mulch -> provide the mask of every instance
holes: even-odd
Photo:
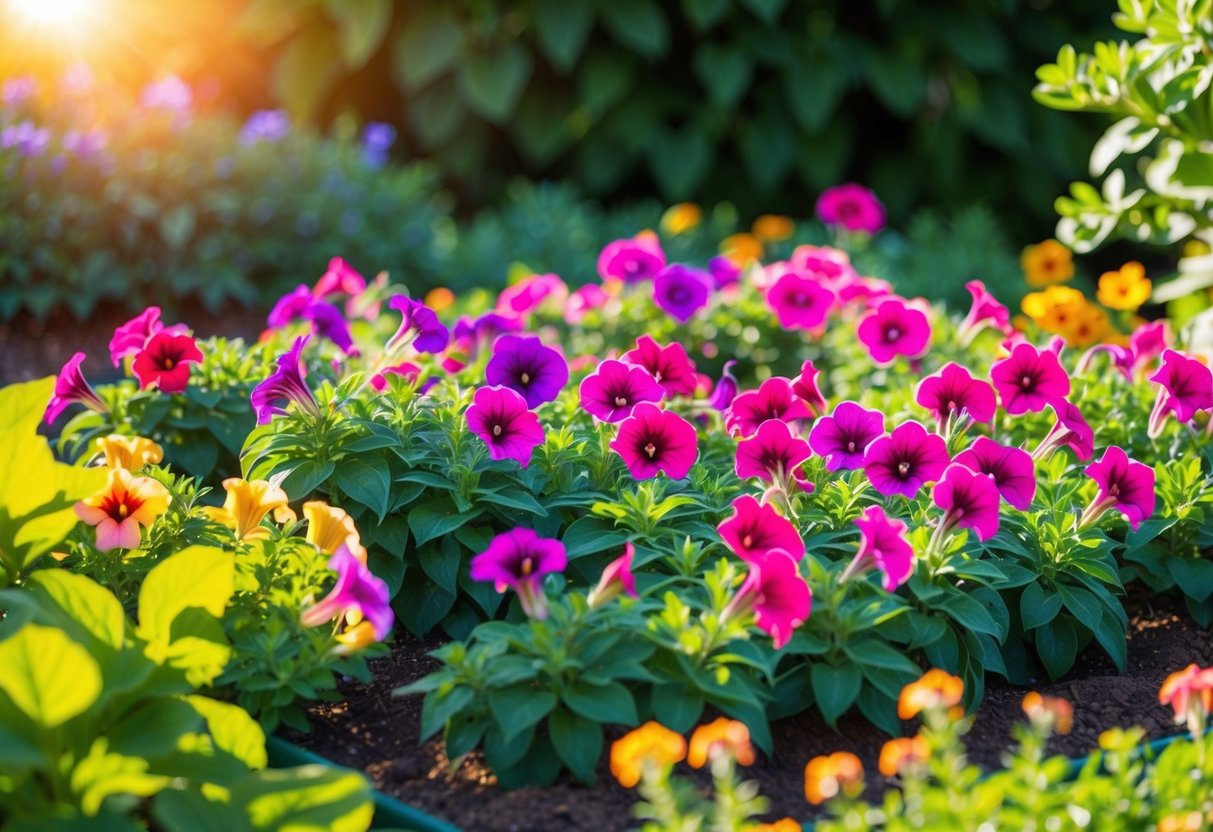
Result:
[[[369,686],[350,681],[341,684],[342,703],[316,703],[310,710],[311,734],[291,734],[287,738],[341,764],[365,771],[381,791],[470,832],[556,832],[576,828],[613,832],[636,827],[630,811],[638,796],[613,781],[604,757],[595,787],[585,787],[564,776],[550,787],[502,791],[477,751],[469,755],[451,772],[440,737],[418,744],[422,696],[396,697],[392,691],[426,674],[438,665],[426,654],[443,642],[436,638],[421,639],[399,637],[390,656],[371,663],[376,678]],[[1151,739],[1176,732],[1168,711],[1157,703],[1157,691],[1166,675],[1191,663],[1213,665],[1213,638],[1189,619],[1178,596],[1151,598],[1135,593],[1127,601],[1131,618],[1127,672],[1121,675],[1097,648],[1088,650],[1068,677],[1029,688],[1072,701],[1076,713],[1072,732],[1051,740],[1049,752],[1081,757],[1097,745],[1099,734],[1110,727],[1142,725]],[[876,765],[881,746],[887,738],[858,715],[843,717],[836,732],[811,711],[773,723],[776,753],[745,770],[771,802],[770,819],[786,816],[809,818],[813,813],[803,797],[803,767],[810,757],[839,750],[851,750],[863,760],[873,795],[882,787]],[[998,768],[1011,741],[1011,727],[1023,719],[1020,704],[1025,691],[992,677],[968,740],[970,759],[988,769]],[[624,731],[614,730],[607,739],[617,738]]]

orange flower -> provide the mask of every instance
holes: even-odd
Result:
[[[727,237],[720,243],[720,250],[723,255],[739,267],[745,267],[761,259],[764,251],[762,242],[755,236],[749,233],[737,233]]]
[[[1027,294],[1021,303],[1021,309],[1041,328],[1050,333],[1062,333],[1067,332],[1089,303],[1080,291],[1067,286],[1049,286],[1042,291]]]
[[[1042,695],[1037,692],[1033,691],[1026,694],[1022,702],[1022,709],[1034,725],[1045,726],[1055,730],[1061,734],[1067,734],[1071,732],[1073,721],[1073,709],[1071,703],[1062,698]]]
[[[610,770],[621,785],[628,788],[634,787],[640,780],[646,764],[666,766],[679,762],[687,755],[687,743],[681,735],[662,726],[654,721],[650,721],[630,732],[612,744],[610,752]]]
[[[1111,329],[1107,315],[1099,306],[1085,302],[1083,307],[1069,329],[1060,333],[1065,337],[1069,345],[1076,347],[1085,347],[1102,341]]]
[[[428,292],[424,299],[424,304],[436,312],[440,312],[448,308],[454,304],[456,298],[454,294],[449,288],[443,287],[436,287]]]
[[[1192,811],[1187,813],[1171,815],[1161,819],[1158,823],[1158,832],[1200,832],[1205,829],[1204,819],[1199,811]]]
[[[1103,273],[1099,280],[1097,298],[1103,305],[1115,310],[1136,310],[1149,300],[1152,290],[1152,282],[1146,278],[1144,266],[1135,260],[1122,265],[1121,270]]]
[[[807,801],[815,805],[819,805],[841,793],[851,798],[857,797],[864,789],[864,774],[862,765],[857,756],[849,752],[836,752],[827,756],[813,757],[806,766],[804,773],[804,790]]]
[[[212,519],[234,530],[237,539],[241,541],[268,537],[271,531],[260,523],[271,510],[278,522],[289,522],[295,520],[295,516],[288,506],[288,497],[280,487],[264,480],[247,481],[239,478],[227,478],[222,483],[227,494],[223,508],[204,508],[205,513]]]
[[[701,768],[711,759],[720,754],[731,755],[740,765],[747,766],[753,764],[755,757],[748,729],[743,723],[723,717],[719,717],[711,723],[697,727],[691,737],[687,761],[692,767]]]
[[[911,719],[923,711],[929,709],[953,708],[960,703],[963,693],[963,680],[938,669],[933,669],[928,671],[918,680],[905,686],[901,692],[898,703],[898,714],[901,719]]]
[[[890,740],[884,744],[880,753],[878,765],[879,770],[885,777],[893,777],[900,773],[907,765],[924,762],[930,757],[930,748],[925,738],[919,735],[909,738],[898,738]]]
[[[1027,283],[1034,287],[1040,287],[1069,280],[1074,276],[1073,257],[1072,252],[1056,240],[1050,239],[1025,249],[1021,257],[1021,263]]]
[[[132,437],[113,434],[95,440],[96,448],[104,455],[106,468],[121,468],[133,471],[141,468],[148,464],[157,464],[163,460],[163,449],[152,440],[138,436]]]
[[[777,821],[769,823],[760,823],[746,827],[747,832],[802,832],[803,826],[801,822],[789,817],[786,817]]]
[[[141,541],[140,527],[150,527],[156,519],[168,510],[170,494],[162,484],[148,477],[134,476],[125,468],[111,468],[108,473],[107,485],[100,491],[74,505],[76,515],[86,523],[96,528],[96,545],[99,550],[106,551],[117,548],[137,550]]]
[[[1200,669],[1194,662],[1182,670],[1171,674],[1164,681],[1159,692],[1159,702],[1163,705],[1171,705],[1175,713],[1175,723],[1181,723],[1188,719],[1190,724],[1195,720],[1201,720],[1213,710],[1213,668]]]
[[[671,235],[678,235],[686,232],[698,226],[702,220],[702,212],[699,206],[693,203],[685,202],[670,206],[664,213],[660,223],[662,230]]]
[[[329,505],[322,501],[310,501],[303,504],[302,511],[308,522],[306,540],[314,545],[323,553],[332,555],[344,543],[354,555],[365,564],[367,557],[366,549],[361,545],[359,535],[352,518],[344,510]]]
[[[757,218],[752,225],[751,232],[757,239],[763,242],[778,242],[791,237],[795,229],[794,221],[789,217],[783,215],[765,214]]]

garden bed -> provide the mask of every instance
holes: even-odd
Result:
[[[442,640],[401,637],[389,657],[373,662],[374,682],[368,685],[351,682],[340,685],[345,702],[311,706],[311,735],[290,734],[288,738],[340,764],[366,771],[381,791],[467,830],[555,831],[575,827],[609,831],[634,827],[629,810],[637,795],[613,782],[604,756],[594,789],[579,786],[565,775],[552,787],[499,790],[479,751],[470,754],[453,775],[447,772],[448,761],[440,738],[417,744],[422,696],[394,697],[393,691],[438,667],[428,655]],[[1032,689],[1071,700],[1075,709],[1073,731],[1051,740],[1049,752],[1079,757],[1097,746],[1099,733],[1116,726],[1142,725],[1150,739],[1174,733],[1169,710],[1157,705],[1158,686],[1169,673],[1191,662],[1213,664],[1213,638],[1193,623],[1176,595],[1154,596],[1133,589],[1125,604],[1131,617],[1127,671],[1120,675],[1100,650],[1087,650],[1072,673],[1055,683],[1036,685]],[[877,789],[876,761],[886,737],[860,716],[849,714],[834,732],[815,713],[809,712],[773,723],[776,757],[760,760],[747,771],[771,802],[771,817],[808,817],[813,812],[801,792],[803,766],[810,757],[842,749],[858,754]],[[1010,726],[1021,720],[1020,701],[1025,691],[992,678],[969,739],[970,757],[987,769],[997,767],[1010,741]]]

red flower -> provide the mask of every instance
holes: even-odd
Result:
[[[187,335],[173,334],[162,331],[152,336],[133,361],[132,369],[143,389],[155,384],[164,393],[179,393],[184,391],[188,383],[190,372],[189,364],[200,362],[203,357],[193,338]]]

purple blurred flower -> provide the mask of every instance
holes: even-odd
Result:
[[[731,369],[739,362],[733,359],[725,362],[720,380],[716,384],[708,400],[709,406],[720,412],[728,411],[738,392],[738,382]]]
[[[301,317],[304,311],[314,300],[312,292],[306,285],[300,284],[291,292],[279,299],[272,309],[267,319],[267,323],[270,328],[282,328]]]
[[[396,129],[390,124],[372,121],[365,125],[362,136],[363,154],[364,159],[368,166],[376,168],[383,167],[388,162],[388,154],[396,139],[397,135]]]
[[[0,130],[0,149],[16,148],[22,156],[31,157],[42,155],[48,147],[50,135],[49,129],[37,127],[32,121],[24,121]]]
[[[666,264],[665,254],[656,235],[650,234],[643,234],[636,237],[613,241],[603,248],[598,259],[598,271],[603,280],[612,279],[621,280],[626,283],[635,283],[653,278]]]
[[[569,373],[567,362],[558,350],[543,345],[539,337],[531,335],[505,335],[498,338],[494,345],[494,352],[486,367],[486,380],[491,385],[504,385],[521,394],[531,409],[555,399],[568,381]]]
[[[286,415],[285,404],[294,403],[303,411],[314,417],[320,416],[319,406],[305,379],[306,370],[301,360],[301,353],[311,335],[303,335],[296,339],[291,349],[277,359],[277,370],[251,391],[251,403],[259,424],[266,424],[271,421],[274,415]]]
[[[740,281],[742,269],[728,257],[722,256],[714,256],[708,262],[707,268],[717,290],[736,284]]]
[[[348,322],[340,309],[332,304],[321,301],[313,301],[301,313],[302,318],[311,322],[314,333],[318,336],[329,340],[348,355],[356,355],[360,353],[353,343]]]
[[[33,76],[17,76],[6,80],[0,90],[0,103],[6,106],[18,106],[36,94],[38,84]]]
[[[713,287],[713,280],[707,272],[680,264],[671,264],[663,269],[654,276],[653,292],[656,305],[680,323],[686,324],[698,311],[707,306]]]
[[[140,99],[142,106],[148,109],[161,109],[180,114],[188,114],[192,108],[193,102],[193,91],[181,78],[171,75],[151,83],[144,87]]]
[[[286,137],[290,131],[290,118],[286,110],[276,109],[257,111],[250,115],[242,127],[239,136],[239,142],[247,147],[261,142],[277,142]]]
[[[107,134],[101,130],[90,130],[82,132],[74,130],[69,130],[62,136],[62,144],[65,151],[82,160],[88,160],[101,154],[105,150],[108,140]]]
[[[387,352],[393,352],[409,342],[417,352],[438,353],[445,349],[449,341],[450,334],[446,326],[440,322],[435,312],[422,303],[402,295],[396,295],[388,302],[391,308],[401,313],[402,322],[396,333],[389,340],[386,348]]]

